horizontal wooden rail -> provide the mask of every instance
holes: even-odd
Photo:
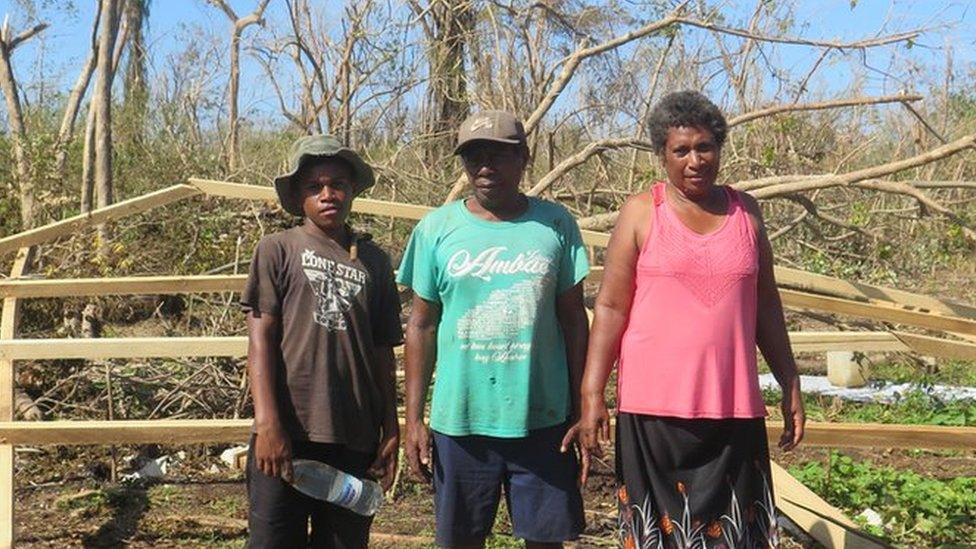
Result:
[[[893,304],[868,303],[826,296],[821,296],[793,290],[781,289],[780,294],[783,304],[789,307],[813,310],[914,326],[928,329],[972,335],[976,335],[976,320],[948,316],[905,309]]]
[[[102,359],[148,357],[164,358],[217,356],[240,357],[247,355],[247,339],[243,336],[224,336],[220,337],[153,337],[74,339],[13,339],[0,341],[0,360]],[[799,353],[815,353],[833,351],[886,352],[903,352],[914,351],[923,355],[976,361],[976,344],[968,343],[899,332],[790,332],[792,348]],[[397,353],[402,352],[402,347],[397,347]]]
[[[774,271],[778,286],[803,291],[823,294],[846,299],[874,302],[886,302],[911,308],[919,312],[929,312],[972,319],[976,319],[976,306],[966,304],[952,300],[914,293],[896,289],[854,282],[791,268],[777,266]]]
[[[0,280],[0,298],[14,297],[19,298],[36,298],[117,295],[174,294],[219,292],[232,291],[237,292],[243,290],[248,275],[235,275],[161,276],[66,279],[12,279]]]
[[[146,211],[156,207],[199,194],[201,190],[189,185],[179,184],[89,212],[0,239],[0,256],[17,249],[42,243],[77,231],[81,228],[110,221]]]
[[[196,188],[201,192],[210,196],[256,200],[277,201],[277,196],[274,187],[193,178],[188,179],[190,185]],[[356,198],[353,202],[352,211],[359,213],[418,220],[431,211],[432,207],[362,198]]]
[[[0,359],[17,360],[90,359],[153,357],[161,358],[221,356],[234,357],[242,357],[247,355],[247,338],[243,336],[232,336],[228,337],[153,337],[74,339],[14,339],[0,343]]]
[[[220,336],[218,337],[148,337],[77,339],[68,338],[48,339],[13,339],[0,341],[0,360],[38,360],[140,358],[217,357],[247,357],[247,338],[243,336]],[[395,348],[395,354],[402,354],[402,346]]]
[[[976,427],[967,427],[866,423],[835,423],[807,422],[803,444],[817,446],[842,447],[862,447],[920,449],[976,449]],[[778,441],[782,431],[782,421],[767,421],[768,437],[771,442]]]
[[[248,441],[252,419],[211,419],[171,420],[153,420],[79,421],[7,422],[0,422],[0,443],[40,445],[52,444],[71,445],[133,444],[169,444],[174,445],[200,443],[232,443]]]
[[[0,422],[0,444],[30,445],[57,444],[71,445],[224,443],[245,441],[249,434],[251,419],[173,420],[156,420],[82,421]],[[808,422],[804,444],[835,447],[919,448],[940,449],[970,449],[976,446],[976,428],[917,425],[837,423]],[[768,440],[775,444],[782,431],[782,424],[778,421],[767,421]]]
[[[207,195],[234,198],[256,200],[277,200],[275,190],[269,186],[263,186],[243,184],[194,178],[189,178],[189,184]],[[353,212],[382,216],[388,216],[407,219],[418,220],[434,209],[434,207],[386,201],[364,198],[357,198],[353,201],[352,208]],[[595,231],[581,230],[584,243],[588,245],[605,247],[609,239],[609,234]]]

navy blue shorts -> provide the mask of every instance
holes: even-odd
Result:
[[[567,424],[530,431],[528,437],[511,439],[475,435],[455,437],[433,432],[434,460],[434,477],[437,544],[452,546],[480,541],[488,537],[492,528],[503,486],[515,537],[535,542],[555,543],[577,539],[584,527],[583,503],[577,481],[578,467],[575,452],[560,453],[560,446]]]

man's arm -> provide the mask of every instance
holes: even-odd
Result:
[[[441,304],[425,300],[414,293],[410,314],[407,324],[405,343],[406,454],[411,468],[416,475],[426,479],[431,478],[430,463],[430,435],[424,419],[427,392],[433,373],[436,356],[436,336],[441,314]]]
[[[291,440],[281,424],[275,390],[275,358],[278,332],[280,327],[279,317],[273,315],[251,311],[247,315],[248,339],[248,357],[247,364],[255,415],[255,449],[254,454],[257,467],[268,476],[290,480],[292,476],[291,455]]]
[[[572,413],[571,420],[574,424],[579,418],[580,412],[580,392],[586,355],[589,332],[588,320],[583,301],[583,281],[577,284],[557,297],[556,312],[563,336],[569,372],[570,390],[572,405]]]

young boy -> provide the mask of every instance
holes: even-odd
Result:
[[[289,172],[275,179],[275,188],[285,211],[304,218],[302,225],[264,237],[256,248],[241,303],[246,314],[249,338],[248,366],[255,416],[247,465],[250,547],[367,547],[371,518],[303,495],[288,484],[292,474],[291,458],[319,460],[358,477],[370,476],[379,479],[387,490],[396,471],[399,430],[396,407],[393,347],[402,341],[399,300],[389,257],[365,235],[354,233],[346,223],[354,197],[375,183],[371,168],[353,151],[344,147],[332,136],[305,136],[294,142],[289,159]]]

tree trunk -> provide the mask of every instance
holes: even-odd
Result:
[[[19,191],[22,228],[31,228],[34,223],[34,190],[26,151],[27,133],[16,83],[11,62],[11,55],[17,46],[47,28],[47,23],[42,23],[15,36],[11,36],[7,19],[0,30],[0,86],[6,102],[8,124],[15,164],[14,179]]]
[[[232,174],[238,170],[240,153],[238,120],[239,118],[238,103],[240,72],[239,62],[240,54],[240,39],[243,28],[236,24],[232,35],[230,52],[229,111],[228,160],[228,169]]]
[[[207,0],[212,4],[221,9],[232,23],[232,34],[230,48],[230,76],[228,97],[229,101],[228,140],[227,155],[228,171],[233,172],[238,171],[240,164],[239,119],[238,103],[240,72],[240,40],[244,29],[253,24],[263,25],[262,15],[270,0],[261,0],[253,12],[243,18],[239,18],[236,13],[225,0]]]
[[[99,40],[98,61],[98,71],[94,101],[95,114],[94,118],[95,126],[94,135],[95,151],[94,176],[97,193],[97,203],[99,207],[109,206],[114,200],[112,175],[111,90],[114,73],[112,65],[114,47],[119,25],[119,0],[102,0],[103,9],[102,30]]]
[[[67,161],[67,150],[74,133],[78,113],[80,109],[82,100],[88,87],[96,65],[96,52],[93,50],[86,60],[86,64],[82,69],[76,82],[70,93],[66,103],[65,110],[55,147],[55,166],[53,172],[53,177],[58,180],[64,177]]]
[[[123,109],[126,122],[125,127],[131,128],[126,132],[128,136],[134,143],[138,144],[142,142],[145,125],[148,100],[148,92],[146,78],[147,55],[144,31],[148,17],[150,0],[127,0],[125,4],[124,12],[125,26],[128,32],[129,48],[129,54],[124,75],[124,86]]]
[[[429,89],[430,107],[426,124],[427,132],[435,139],[428,151],[429,160],[438,161],[451,146],[451,136],[469,112],[469,102],[466,85],[465,60],[465,47],[468,34],[472,31],[475,21],[474,13],[468,0],[450,0],[433,5],[430,11],[433,21],[430,40],[430,85]]]
[[[86,129],[84,139],[82,170],[81,201],[81,213],[87,213],[93,209],[94,201],[94,174],[95,152],[95,96],[89,105],[86,120]]]
[[[111,89],[114,75],[113,64],[113,55],[119,27],[120,0],[102,0],[103,15],[102,20],[102,30],[99,37],[98,60],[98,72],[94,99],[94,149],[95,154],[94,169],[94,183],[97,194],[97,206],[101,208],[114,203],[112,170]],[[107,231],[105,225],[100,225],[99,230],[100,239],[103,247],[108,239]]]

